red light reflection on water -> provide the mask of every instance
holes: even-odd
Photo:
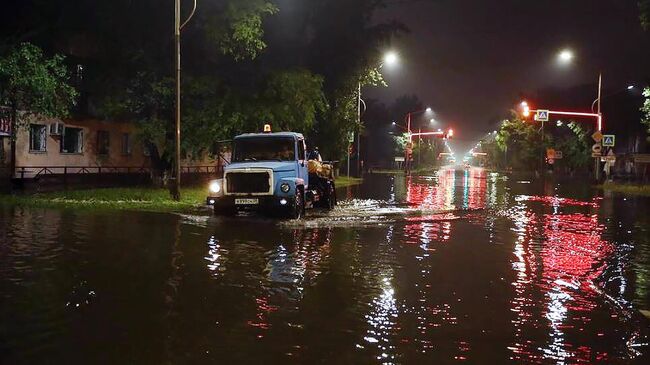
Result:
[[[422,215],[405,217],[409,223],[404,227],[406,243],[413,244],[421,243],[426,244],[432,241],[448,241],[451,235],[451,220],[458,219],[458,216],[447,211],[456,209],[456,194],[462,193],[462,208],[472,210],[482,209],[486,207],[487,195],[487,182],[484,169],[475,168],[464,171],[462,179],[457,179],[455,170],[451,169],[440,170],[433,184],[429,180],[433,178],[420,177],[416,178],[407,177],[406,202],[412,207],[420,211]],[[457,187],[459,182],[463,185]]]
[[[554,214],[536,215],[523,205],[519,205],[519,211],[511,216],[516,227],[517,239],[515,246],[513,266],[517,276],[513,284],[515,291],[511,310],[517,314],[512,322],[516,329],[517,342],[508,347],[513,353],[513,359],[520,361],[540,361],[550,359],[561,362],[567,361],[580,362],[606,361],[610,356],[605,352],[572,342],[569,338],[584,337],[585,333],[598,330],[589,313],[596,309],[602,299],[594,284],[607,266],[606,260],[614,250],[613,244],[600,238],[604,227],[598,222],[597,216],[586,212],[560,214],[558,208],[569,206],[580,209],[597,209],[601,200],[586,202],[549,196],[539,197],[526,197],[519,201],[540,202],[554,209]],[[538,336],[545,333],[545,337]]]

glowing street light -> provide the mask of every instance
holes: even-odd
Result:
[[[362,98],[362,85],[360,79],[358,83],[357,102],[357,151],[356,150],[357,158],[357,171],[360,175],[361,165],[361,155],[360,157],[361,149],[361,137],[360,132],[362,121],[362,103],[365,109],[365,103]],[[380,69],[385,65],[392,66],[399,62],[399,58],[397,53],[393,51],[388,51],[383,57],[377,68]],[[350,150],[351,149],[347,148],[348,153],[347,160],[347,176],[350,177]]]
[[[627,88],[627,90],[631,90],[635,88],[635,86],[633,85],[628,85]]]
[[[399,58],[396,52],[390,51],[391,52],[387,52],[384,56],[384,60],[383,64],[390,66],[394,65],[399,62]]]
[[[563,49],[558,55],[558,59],[561,63],[566,64],[570,63],[573,59],[574,58],[574,54],[571,50],[567,49]]]

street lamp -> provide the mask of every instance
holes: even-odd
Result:
[[[390,51],[391,52],[387,52],[384,56],[384,61],[382,65],[380,65],[380,68],[384,64],[391,66],[397,63],[398,61],[398,56],[396,52]]]
[[[601,98],[600,97],[594,100],[591,106],[592,113],[594,111],[596,104],[596,103],[600,101],[600,99],[604,99],[624,92],[633,90],[636,87],[633,85],[628,85],[628,86],[612,93],[606,95]]]
[[[563,49],[558,55],[558,59],[561,63],[566,64],[570,63],[574,58],[574,52],[569,49]]]
[[[361,107],[362,103],[365,105],[364,101],[362,100],[361,91],[362,86],[360,80],[358,83],[358,90],[357,97],[358,95],[357,116],[357,125],[359,129],[357,133],[357,172],[361,175],[360,155],[361,145],[361,138],[360,134],[361,124]],[[384,55],[381,63],[376,68],[381,69],[384,65],[393,66],[399,62],[399,58],[397,53],[393,51],[389,51]],[[348,152],[347,161],[347,176],[350,177],[350,155],[349,148],[347,148]]]

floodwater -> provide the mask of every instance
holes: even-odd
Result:
[[[601,195],[581,182],[534,181],[473,169],[469,170],[442,170],[429,176],[371,175],[362,186],[339,190],[340,205],[334,212],[310,212],[306,220],[280,222],[250,215],[236,219],[133,212],[100,212],[0,207],[0,363],[157,364],[326,363],[330,364],[555,363],[649,363],[649,321],[641,312],[650,308],[650,198]]]

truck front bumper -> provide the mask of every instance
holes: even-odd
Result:
[[[286,212],[292,207],[295,201],[295,197],[261,196],[224,196],[218,197],[208,196],[206,199],[206,204],[218,208],[234,208],[240,211],[279,212]]]

